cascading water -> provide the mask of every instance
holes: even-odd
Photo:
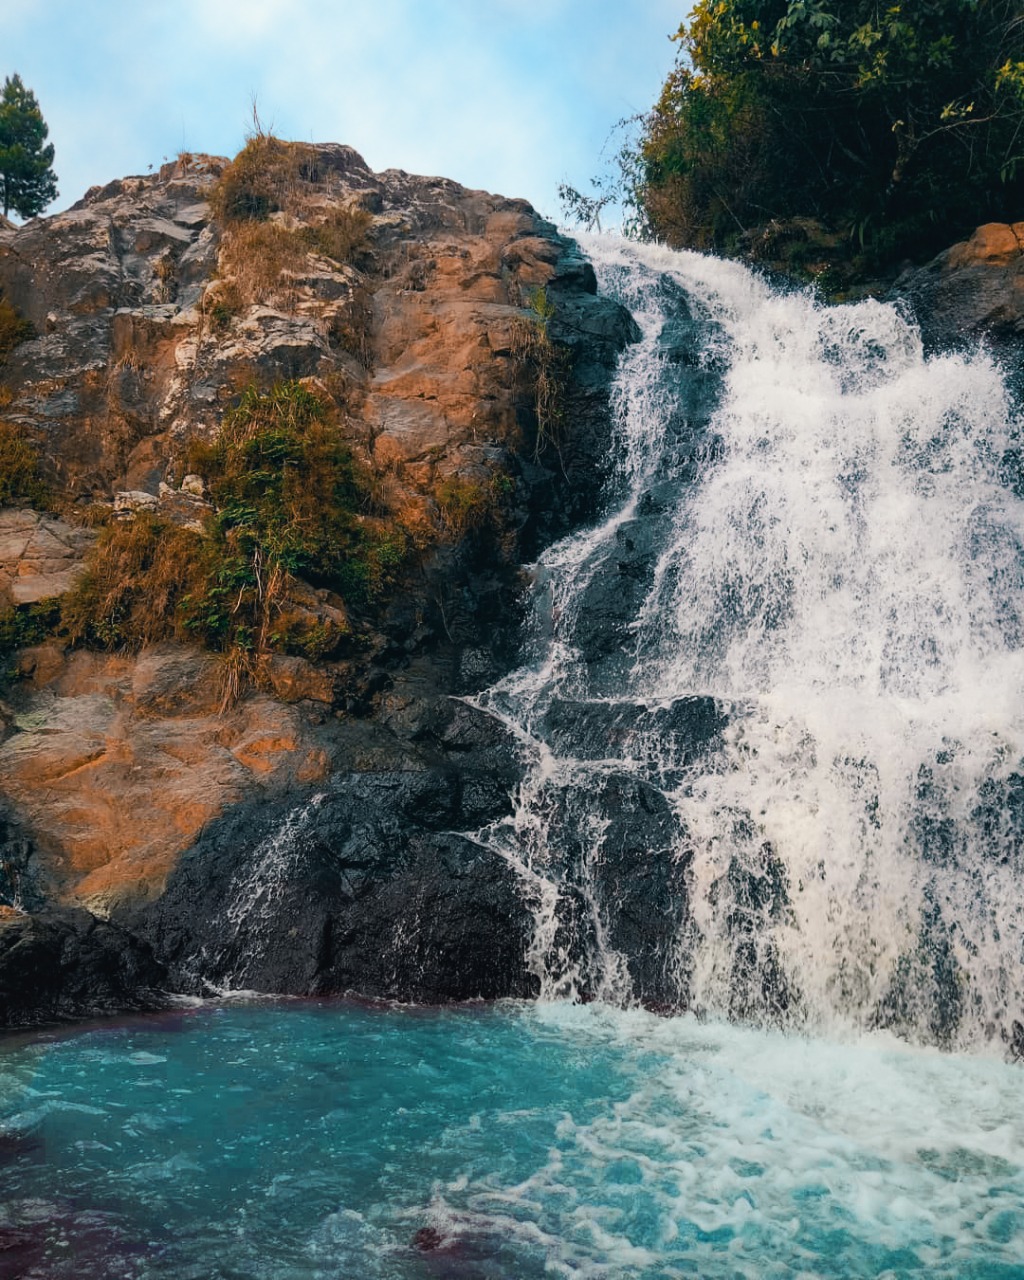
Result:
[[[604,287],[633,311],[644,337],[624,358],[615,391],[620,454],[605,521],[552,547],[536,566],[536,647],[529,663],[478,699],[517,731],[529,763],[513,818],[479,834],[517,867],[537,918],[531,959],[546,995],[657,1003],[818,1030],[893,1028],[910,1037],[963,1048],[997,1038],[1021,1048],[1024,986],[1024,506],[1010,401],[1000,372],[982,352],[925,359],[916,329],[895,307],[872,301],[828,308],[806,293],[779,291],[738,264],[596,237],[585,240]]]

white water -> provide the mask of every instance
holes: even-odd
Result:
[[[609,816],[591,801],[602,777],[626,774],[654,781],[679,819],[674,856],[685,866],[690,917],[679,929],[674,964],[678,1002],[714,1012],[842,1033],[884,1024],[915,1038],[961,1047],[1011,1039],[1013,1020],[1024,1018],[1024,855],[1018,775],[1024,753],[1024,508],[1002,474],[1017,431],[1001,374],[983,353],[924,359],[918,334],[896,308],[875,302],[827,308],[806,294],[778,292],[738,264],[592,236],[584,241],[604,287],[631,308],[644,337],[624,358],[615,393],[621,452],[608,515],[598,526],[555,545],[537,565],[537,650],[532,661],[479,699],[516,728],[532,761],[513,820],[485,834],[519,869],[537,917],[532,962],[547,996],[587,994],[628,1004],[632,990],[627,961],[607,944],[611,908],[594,890]],[[711,695],[730,713],[720,747],[695,764],[680,758],[671,735],[646,721],[596,760],[546,742],[543,721],[554,700],[627,701],[651,709],[693,694]],[[596,575],[614,573],[623,538],[655,491],[661,506],[643,594],[622,633],[618,669],[588,655],[589,589]],[[680,450],[680,405],[687,379],[702,367],[720,379],[717,403],[696,454]],[[658,337],[681,289],[698,324],[689,367],[668,361]],[[558,911],[571,883],[588,902],[591,944],[575,948]]]

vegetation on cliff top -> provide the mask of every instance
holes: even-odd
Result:
[[[1024,209],[1024,21],[1017,0],[920,0],[881,4],[871,0],[701,0],[676,34],[681,56],[644,124],[641,141],[628,176],[643,230],[673,245],[770,257],[785,238],[804,243],[802,254],[813,273],[815,258],[846,259],[855,275],[869,273],[901,259],[929,256],[982,221],[1019,219]]]

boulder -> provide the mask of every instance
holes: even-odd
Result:
[[[196,846],[181,858],[158,901],[122,919],[149,942],[170,969],[176,987],[194,991],[227,988],[298,994],[346,993],[424,1002],[530,995],[535,987],[525,961],[533,924],[513,869],[499,854],[458,831],[476,828],[508,811],[518,771],[515,752],[497,723],[464,707],[467,715],[437,716],[421,736],[448,743],[460,762],[335,777],[321,790],[260,807],[239,806],[207,829]]]
[[[952,350],[974,346],[982,339],[1007,366],[1009,372],[1019,379],[1021,369],[1020,344],[1024,336],[1024,222],[1011,224],[984,224],[967,241],[951,247],[923,267],[903,273],[889,296],[904,303],[918,321],[927,347],[932,350]]]
[[[48,910],[30,916],[7,911],[0,915],[0,1028],[13,1029],[124,1012],[166,1008],[165,972],[146,945],[115,924],[100,920],[83,910]]]

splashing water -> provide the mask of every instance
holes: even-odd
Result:
[[[604,287],[634,311],[644,337],[624,358],[614,394],[621,454],[605,521],[554,546],[537,565],[536,651],[528,664],[478,699],[517,730],[531,763],[512,819],[483,835],[520,869],[537,918],[532,961],[548,996],[646,999],[836,1033],[882,1025],[950,1047],[1013,1039],[1024,1004],[1024,505],[1015,491],[1017,428],[1001,373],[984,353],[924,358],[918,331],[895,307],[874,301],[828,308],[806,293],[780,292],[738,264],[595,237],[585,240]],[[668,867],[652,901],[663,901],[678,876],[686,906],[676,911],[657,981],[641,979],[623,934],[627,874],[614,868],[621,806],[662,814],[654,841],[633,868]],[[691,725],[695,708],[713,723],[700,748]]]
[[[963,1058],[905,1046],[881,1035],[855,1046],[599,1005],[505,1003],[448,1010],[375,1009],[324,1001],[212,1006],[55,1040],[5,1045],[0,1061],[0,1273],[63,1280],[200,1280],[242,1276],[256,1280],[535,1280],[551,1275],[589,1280],[732,1280],[1019,1279],[1024,1248],[1024,1134],[1017,1069],[988,1057]]]

